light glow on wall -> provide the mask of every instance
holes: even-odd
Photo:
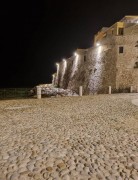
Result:
[[[75,64],[78,65],[78,63],[79,55],[75,52],[74,54],[76,58],[75,59]]]
[[[57,69],[59,67],[59,63],[56,63]]]
[[[102,47],[100,44],[97,48],[97,53],[95,67],[96,71],[94,77],[95,77],[94,90],[97,91],[99,87],[99,86],[101,83],[102,68],[102,61],[101,63],[102,57]]]
[[[57,76],[59,72],[59,63],[56,63],[57,69]]]
[[[53,74],[52,77],[52,83],[54,86],[55,78],[55,74]]]
[[[73,77],[75,73],[75,70],[76,72],[78,68],[78,64],[79,56],[76,52],[74,53],[75,59],[73,63],[72,72],[71,77]]]
[[[63,69],[62,73],[61,82],[63,82],[65,73],[66,71],[67,66],[67,62],[66,59],[63,59]]]
[[[97,91],[101,85],[102,81],[101,83],[102,79],[101,77],[102,75],[102,67],[103,69],[102,64],[102,59],[103,53],[102,55],[103,46],[100,45],[96,47],[95,50],[95,62],[92,67],[93,70],[89,81],[89,87],[90,91],[94,93],[97,92]]]
[[[100,42],[99,44],[97,41],[96,46],[100,46]]]
[[[64,59],[63,58],[64,65],[64,69],[66,69],[67,65],[67,61]]]
[[[58,83],[59,71],[59,63],[56,63],[57,69],[56,82],[57,85]]]
[[[102,50],[102,46],[98,46],[97,51],[97,55],[101,56],[100,55]]]

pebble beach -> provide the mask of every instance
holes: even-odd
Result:
[[[34,99],[8,100],[1,100],[0,103],[0,180],[138,180],[138,107],[130,102],[134,99],[138,97],[138,93],[136,94],[92,95],[94,96],[71,97],[44,98],[40,100]]]

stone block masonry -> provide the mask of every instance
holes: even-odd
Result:
[[[129,23],[125,20],[129,17],[126,16],[124,22],[122,22],[123,20],[119,23],[117,23],[109,28],[104,29],[104,32],[102,32],[102,36],[100,36],[101,30],[96,36],[95,41],[93,47],[86,49],[77,49],[73,56],[65,60],[65,59],[58,64],[58,71],[56,75],[57,81],[54,81],[56,86],[66,89],[71,89],[79,93],[79,87],[83,85],[83,94],[106,93],[108,93],[109,86],[111,86],[113,92],[119,90],[119,89],[123,91],[128,90],[130,91],[130,87],[133,86],[134,88],[134,92],[137,91],[138,81],[138,69],[136,65],[138,61],[138,24],[133,22],[137,22],[136,20],[136,16],[134,16],[134,21],[131,22],[133,23]],[[114,27],[114,31],[111,35],[111,31]],[[124,28],[120,31],[120,24],[121,22],[121,28]],[[121,34],[118,33],[121,32]]]

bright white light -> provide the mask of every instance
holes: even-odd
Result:
[[[67,62],[66,59],[63,59],[63,68],[62,72],[61,81],[63,83],[64,78],[67,66]]]
[[[52,83],[54,86],[55,80],[55,74],[52,74]]]
[[[63,58],[64,65],[64,69],[66,69],[67,65],[67,61],[64,59]]]
[[[74,55],[75,57],[76,55],[75,59],[75,63],[74,63],[76,67],[78,64],[79,55],[75,52]]]
[[[100,46],[100,43],[96,43],[96,46]]]
[[[59,65],[59,63],[56,63],[57,68]]]
[[[98,55],[100,55],[102,50],[102,46],[99,46],[98,49]]]
[[[58,78],[59,70],[59,63],[56,63],[57,69],[57,76]]]
[[[71,77],[73,77],[78,68],[78,64],[79,56],[76,52],[74,54],[75,58],[73,64]]]
[[[75,51],[74,56],[78,56],[77,57],[79,56]]]
[[[56,84],[58,85],[59,75],[59,63],[56,63],[57,69],[57,71],[55,79]],[[53,77],[53,79],[54,79],[54,78]]]
[[[59,63],[56,63],[57,69],[57,73],[58,75],[59,67]]]
[[[75,51],[74,56],[76,56],[75,60],[77,64],[78,62],[79,55],[78,55]]]

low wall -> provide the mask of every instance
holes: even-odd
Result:
[[[2,88],[4,89],[0,89],[0,99],[11,99],[22,98],[26,98],[30,97],[30,92],[31,88]]]

